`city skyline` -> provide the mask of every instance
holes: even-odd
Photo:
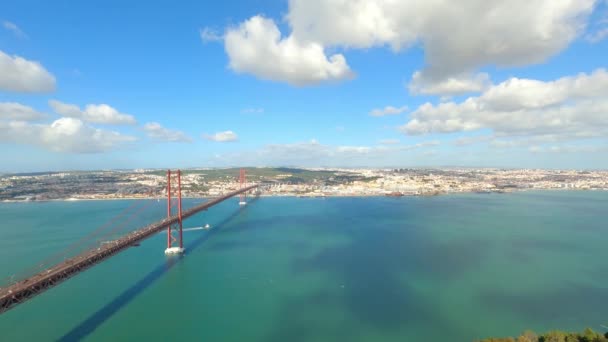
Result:
[[[164,1],[147,4],[127,4],[117,1],[89,3],[23,1],[4,5],[0,21],[0,173],[69,170],[251,166],[350,167],[439,167],[444,166],[529,168],[608,169],[608,73],[605,59],[608,48],[608,0],[536,0],[505,4],[499,1],[431,2],[358,1],[352,2],[294,0],[209,3],[184,2],[177,5]]]

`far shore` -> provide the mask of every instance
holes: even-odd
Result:
[[[463,194],[477,194],[481,195],[496,194],[505,194],[521,192],[540,191],[584,192],[591,191],[608,191],[608,189],[575,189],[569,188],[565,189],[551,188],[542,189],[510,189],[507,191],[489,191],[485,192],[475,191],[446,192],[417,194],[405,193],[395,196],[376,194],[325,194],[321,195],[309,194],[262,194],[257,197],[286,197],[309,198],[325,198],[368,197],[428,197]],[[105,201],[128,200],[154,200],[165,201],[166,197],[131,197],[109,198],[81,198],[71,197],[69,198],[53,199],[35,200],[37,199],[27,200],[15,200],[13,199],[0,201],[0,203],[20,203],[53,202],[68,202],[91,201]],[[211,199],[217,196],[185,196],[181,199]]]

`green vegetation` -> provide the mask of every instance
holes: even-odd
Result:
[[[608,342],[608,331],[603,335],[592,330],[593,329],[588,328],[581,333],[571,333],[559,331],[554,331],[541,335],[537,335],[533,332],[529,331],[524,332],[523,334],[516,338],[511,337],[505,338],[490,338],[479,341],[480,342]]]
[[[277,168],[258,168],[251,167],[245,168],[248,181],[278,181],[286,183],[294,183],[296,184],[322,182],[339,184],[345,181],[362,180],[366,178],[364,177],[342,172],[319,170],[311,170],[281,167]],[[229,168],[225,169],[186,169],[181,171],[183,175],[195,174],[204,176],[206,182],[213,181],[222,181],[230,179],[238,179],[240,168]],[[148,172],[146,174],[163,175],[167,174],[165,170],[156,170]]]
[[[206,185],[202,184],[198,184],[194,183],[196,184],[191,184],[188,186],[184,186],[183,189],[193,192],[202,192],[204,193],[209,191],[210,189],[210,187]]]

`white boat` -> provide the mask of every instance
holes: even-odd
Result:
[[[204,229],[210,229],[211,226],[208,224],[207,223],[204,227]]]

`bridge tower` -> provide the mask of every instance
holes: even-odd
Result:
[[[241,189],[246,186],[246,176],[245,169],[240,169],[239,182],[239,189]],[[239,205],[243,206],[247,204],[246,199],[246,193],[244,192],[240,194],[239,199]]]
[[[167,172],[167,217],[169,220],[172,216],[172,212],[174,207],[172,200],[177,200],[177,221],[167,227],[167,249],[165,250],[165,254],[180,254],[184,252],[183,241],[182,209],[181,184],[181,171],[179,170],[173,173],[170,169]],[[177,188],[171,186],[172,179],[177,181]],[[173,192],[173,198],[171,197]]]

